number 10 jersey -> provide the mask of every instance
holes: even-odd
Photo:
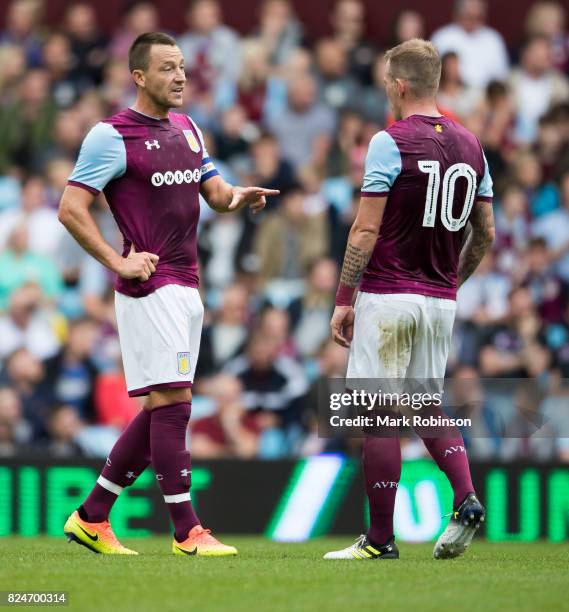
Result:
[[[473,208],[479,201],[492,202],[492,184],[483,150],[476,136],[449,118],[414,115],[395,123],[386,130],[378,133],[371,140],[366,158],[362,197],[388,197],[376,246],[362,279],[360,290],[369,293],[410,293],[456,300],[458,260],[464,240],[465,228]]]

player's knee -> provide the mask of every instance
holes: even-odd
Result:
[[[162,389],[158,391],[150,391],[149,402],[145,405],[145,409],[152,410],[164,406],[178,403],[191,402],[192,398],[191,388],[173,388],[171,389]]]

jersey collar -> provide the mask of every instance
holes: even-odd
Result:
[[[147,121],[154,123],[169,123],[171,119],[167,118],[159,118],[148,115],[135,110],[131,106],[127,110],[131,115],[140,120]]]

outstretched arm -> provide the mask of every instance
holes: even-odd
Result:
[[[495,236],[495,232],[493,211],[491,203],[479,200],[474,207],[470,219],[471,231],[468,235],[460,255],[457,278],[457,283],[459,288],[470,277],[477,267],[482,259],[493,243]]]
[[[278,195],[281,191],[273,189],[268,189],[260,187],[248,187],[234,186],[228,183],[218,175],[210,178],[201,185],[201,193],[211,208],[220,213],[224,213],[236,211],[248,205],[254,214],[258,212],[264,208],[266,204],[266,196]]]
[[[362,275],[369,261],[376,243],[387,199],[386,195],[381,197],[361,197],[357,216],[350,231],[342,268],[341,276],[336,298],[336,307],[331,322],[332,336],[337,343],[348,348],[351,341],[353,330],[354,313],[352,305],[354,293],[358,286]]]

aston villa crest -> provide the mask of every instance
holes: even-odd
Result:
[[[183,132],[185,136],[190,148],[193,152],[198,153],[200,152],[200,146],[198,141],[192,130],[183,130]]]
[[[177,357],[178,365],[177,370],[180,375],[186,375],[190,373],[190,352],[178,352]]]

